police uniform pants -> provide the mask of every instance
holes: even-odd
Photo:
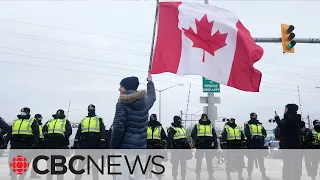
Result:
[[[60,141],[48,141],[50,142],[46,142],[46,149],[51,149],[50,152],[50,154],[55,154],[54,151],[58,151],[57,152],[56,154],[68,156],[71,154],[66,154],[67,152],[68,147],[65,145]],[[57,176],[57,180],[64,180],[64,175],[62,174],[60,175],[55,175]],[[53,178],[53,174],[52,176],[49,172],[47,175],[47,180],[52,180]],[[51,165],[50,161],[47,161],[47,168],[50,169],[51,169]],[[57,167],[56,170],[58,171],[62,170],[62,168]],[[60,149],[62,150],[59,150]]]
[[[97,168],[91,163],[90,166],[90,174],[92,174],[92,176],[93,180],[99,180],[99,173]],[[87,161],[78,161],[78,166],[76,166],[74,163],[74,167],[78,167],[77,168],[76,170],[86,169],[85,170],[87,173],[88,171],[88,166]],[[99,159],[99,157],[95,155],[91,154],[89,154],[94,161],[98,163]],[[75,180],[81,180],[82,178],[82,174],[78,175],[75,175]],[[85,156],[85,154],[82,155]],[[80,152],[79,154],[81,154]]]
[[[299,150],[289,149],[291,150],[282,150],[283,166],[282,172],[282,176],[283,180],[299,180],[301,179],[302,171],[302,154],[301,149]]]
[[[13,159],[14,158],[18,156],[19,155],[23,155],[21,156],[25,157],[29,162],[31,158],[30,149],[31,146],[33,144],[28,142],[15,141],[11,141],[10,146],[11,144],[10,148],[8,162],[9,166],[8,166],[10,171],[9,175],[10,175],[12,179],[16,179],[18,175],[16,174],[18,173],[13,172],[11,168],[10,169],[10,164]],[[24,179],[25,175],[28,173],[26,171],[25,173],[21,174],[19,178],[20,179]],[[30,170],[30,167],[29,168]]]
[[[237,149],[226,149],[226,172],[229,173],[233,170],[231,169],[235,169],[238,171],[236,172],[242,173],[244,166],[244,157],[243,153],[241,149],[235,150]]]
[[[304,154],[305,164],[307,170],[308,176],[312,177],[316,177],[317,175],[319,163],[320,158],[318,152],[317,154],[317,150],[313,150],[309,149],[311,150],[303,150]]]
[[[208,173],[213,173],[213,168],[212,164],[213,156],[213,151],[215,150],[211,149],[197,149],[195,155],[196,161],[197,159],[196,168],[196,173],[198,174],[202,173],[201,172],[202,161],[204,157],[206,158],[207,168]]]
[[[261,149],[257,149],[253,150],[253,149],[251,150],[247,150],[248,154],[247,153],[248,161],[248,166],[247,170],[249,174],[251,174],[253,170],[253,166],[255,161],[257,160],[259,165],[260,171],[263,175],[264,174],[266,170],[264,164],[264,152],[262,152],[266,150]]]
[[[172,175],[173,177],[177,177],[178,175],[178,169],[180,163],[181,173],[181,177],[186,177],[186,159],[187,153],[186,155],[186,150],[174,149],[172,153],[171,154],[172,171]]]

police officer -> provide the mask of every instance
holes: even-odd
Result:
[[[41,114],[36,114],[33,119],[34,119],[35,123],[36,121],[39,127],[39,140],[36,148],[40,149],[44,148],[44,136],[42,130],[42,120],[43,118]],[[34,172],[36,171],[31,170],[31,174],[30,178],[40,178],[42,177],[38,175]]]
[[[257,118],[257,114],[253,112],[253,113],[250,114],[250,119],[247,124],[245,128],[245,134],[247,138],[247,143],[248,149],[264,149],[264,141],[267,135],[266,131],[262,124]],[[251,150],[253,151],[248,151],[248,169],[247,167],[248,173],[248,179],[252,179],[252,175],[254,160],[258,160],[260,171],[262,174],[262,179],[266,180],[270,180],[269,179],[266,175],[266,170],[264,164],[264,156],[263,151],[258,151]]]
[[[44,140],[45,148],[50,149],[68,149],[69,142],[69,138],[72,134],[72,130],[71,123],[67,120],[63,110],[59,109],[56,113],[56,114],[52,115],[53,119],[48,120],[48,121],[43,127]],[[48,175],[47,173],[47,180],[52,180],[53,176],[49,173]],[[64,179],[64,175],[58,175],[57,178],[58,180],[62,180]],[[50,163],[47,163],[47,166],[50,167]]]
[[[310,140],[309,140],[307,136],[309,133],[312,134],[312,131],[308,128],[305,126],[305,122],[303,121],[301,121],[300,124],[301,131],[301,135],[302,149],[305,149],[301,152],[303,152],[304,159],[307,172],[310,177],[314,176],[313,175],[312,162],[313,155],[312,154],[312,150],[311,150],[313,147]]]
[[[27,107],[21,109],[21,111],[19,115],[16,116],[19,118],[13,121],[8,133],[8,138],[10,141],[10,149],[27,149],[36,148],[38,144],[39,138],[39,127],[37,122],[32,118],[29,117],[31,117],[30,113],[30,109]],[[10,170],[10,175],[12,180],[14,180],[17,178],[17,174],[11,171]],[[15,152],[14,151],[10,151],[9,158],[10,160],[16,156]],[[25,174],[27,173],[22,173],[24,174],[20,175],[19,179],[24,179]]]
[[[147,137],[147,145],[148,149],[153,149],[155,150],[151,151],[153,153],[162,154],[165,152],[160,150],[160,149],[164,149],[166,148],[167,136],[164,129],[163,130],[162,124],[158,121],[157,120],[157,115],[155,114],[151,114],[148,124]],[[149,178],[152,178],[152,174],[151,171],[153,167],[153,163],[149,163],[149,169],[148,174],[149,172]],[[156,168],[156,172],[157,172],[161,171],[157,169],[158,167],[157,165]],[[159,180],[160,178],[161,180],[162,176],[157,176]]]
[[[241,151],[234,151],[234,149],[243,149],[245,144],[244,138],[244,134],[242,133],[242,129],[235,123],[235,119],[234,118],[230,118],[230,119],[226,124],[221,135],[223,144],[225,144],[227,149],[226,154],[226,166],[227,180],[231,180],[231,178],[230,173],[233,168],[234,167],[238,172],[238,178],[239,180],[243,180],[242,172],[244,167],[244,156]]]
[[[38,148],[44,148],[44,142],[43,144],[44,138],[44,137],[42,129],[42,120],[43,118],[41,114],[37,114],[34,116],[34,120],[38,123],[39,129],[39,139]]]
[[[314,128],[313,130],[308,132],[306,137],[308,142],[309,142],[311,148],[314,149],[320,149],[320,122],[314,121]],[[311,162],[310,165],[308,175],[312,178],[310,179],[315,180],[317,175],[319,161],[320,159],[318,154],[314,151],[310,151],[310,156],[307,156],[309,161]]]
[[[93,149],[106,148],[106,141],[105,143],[106,137],[106,132],[104,123],[102,118],[96,115],[95,108],[96,107],[92,104],[91,103],[88,107],[88,115],[81,121],[76,134],[74,142],[74,148],[78,147],[82,149]]]
[[[82,120],[81,121],[76,134],[74,142],[73,148],[88,149],[95,149],[106,148],[106,132],[104,123],[102,118],[96,115],[96,110],[95,105],[91,104],[88,107],[88,115]],[[99,178],[98,172],[96,168],[94,166],[93,168],[92,175],[94,180],[98,180]],[[79,163],[79,165],[78,169],[82,169],[85,165],[84,163]],[[80,180],[82,176],[80,175],[76,175],[75,179]]]
[[[187,159],[189,159],[188,155],[185,155],[186,151],[179,151],[179,149],[190,149],[190,145],[188,144],[186,130],[183,126],[182,123],[181,118],[178,116],[174,116],[173,120],[175,121],[171,123],[171,127],[168,130],[168,144],[170,149],[176,149],[171,153],[172,173],[173,179],[176,180],[178,175],[178,167],[180,162],[181,170],[181,174],[182,180],[185,180],[186,176],[186,163]]]
[[[195,155],[196,161],[197,159],[196,168],[197,180],[200,180],[201,167],[203,158],[205,154],[207,165],[207,170],[209,174],[209,180],[213,180],[213,172],[212,161],[214,153],[211,149],[217,149],[218,146],[217,137],[214,127],[210,120],[208,118],[207,114],[202,114],[201,118],[197,124],[194,127],[192,131],[191,136],[194,140],[195,142],[195,146],[197,150]]]
[[[3,136],[7,134],[10,128],[10,126],[5,122],[3,118],[0,117],[0,152],[2,148],[3,149],[6,149],[6,145],[7,145],[5,140]],[[1,157],[1,153],[0,155]]]
[[[49,120],[43,127],[43,131],[44,137],[45,147],[48,149],[67,149],[69,144],[69,138],[72,134],[72,130],[71,123],[67,120],[63,110],[59,109],[56,113],[57,114],[52,115],[53,119]]]

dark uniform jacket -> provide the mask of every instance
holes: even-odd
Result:
[[[72,134],[72,128],[71,124],[69,120],[66,120],[66,128],[64,134],[65,135],[58,134],[52,133],[54,134],[48,134],[48,125],[47,127],[48,121],[43,127],[43,132],[45,139],[44,139],[46,146],[51,144],[52,143],[57,144],[59,146],[68,146],[70,142],[69,143],[69,138]],[[55,119],[59,117],[54,117]],[[63,119],[65,118],[60,118]]]
[[[160,131],[161,139],[162,140],[152,139],[148,139],[147,142],[148,147],[152,147],[157,146],[157,147],[161,146],[161,148],[165,148],[164,144],[162,143],[165,143],[167,140],[167,136],[164,129],[163,128],[161,123],[156,120],[150,120],[148,123],[148,127],[151,127],[152,128],[152,132],[154,132],[155,128],[160,126],[161,128],[161,133]],[[161,142],[161,141],[165,141],[165,142]]]
[[[255,149],[262,149],[264,145],[264,141],[267,135],[267,133],[264,127],[262,129],[262,137],[252,137],[252,134],[251,134],[249,125],[253,124],[256,125],[261,125],[263,124],[258,121],[260,120],[252,119],[250,120],[249,120],[247,124],[248,124],[245,128],[245,134],[247,138],[248,143],[248,148]]]
[[[199,137],[197,136],[198,130],[197,126],[195,125],[192,131],[191,136],[195,141],[196,142],[195,144],[196,148],[201,149],[207,149],[212,148],[216,149],[218,146],[217,136],[215,130],[213,126],[212,131],[212,137],[206,136],[201,136]],[[199,124],[204,125],[210,125],[211,123],[212,122],[208,119],[205,121],[204,122],[201,118],[199,121]],[[212,147],[212,143],[214,143],[213,145]]]
[[[226,128],[224,128],[222,134],[221,133],[221,138],[222,142],[226,142],[229,149],[234,148],[242,148],[242,144],[245,139],[245,137],[243,133],[241,131],[241,140],[231,140],[233,141],[227,140],[228,134],[226,130]],[[230,122],[227,123],[225,124],[231,127],[234,128],[237,126],[235,123],[228,123]]]
[[[79,125],[75,136],[75,140],[78,140],[80,144],[80,148],[85,148],[89,149],[91,147],[95,148],[100,147],[100,139],[106,140],[106,132],[104,123],[102,118],[99,118],[100,126],[100,132],[90,132],[82,133],[81,124],[81,122]],[[96,116],[97,115],[89,115],[86,117],[90,117],[92,118]]]
[[[4,147],[6,143],[6,142],[3,137],[3,136],[9,132],[10,127],[0,116],[0,148]]]
[[[31,126],[32,131],[33,135],[13,135],[12,132],[12,125],[9,129],[8,136],[8,140],[10,140],[11,146],[11,148],[31,148],[33,145],[34,149],[37,145],[39,141],[39,129],[38,122],[35,120],[34,120]],[[18,119],[20,119],[29,120],[30,116],[22,117],[24,116],[18,115]]]
[[[168,147],[171,149],[190,149],[190,145],[188,143],[187,139],[180,139],[174,140],[174,136],[176,132],[171,126],[168,130]],[[179,128],[183,128],[182,124],[176,123],[174,123],[170,124],[174,127]]]

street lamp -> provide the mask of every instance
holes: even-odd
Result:
[[[184,84],[177,84],[172,86],[171,86],[167,88],[161,90],[155,89],[155,90],[159,92],[159,122],[161,122],[161,93],[165,91],[175,87],[178,86],[184,86]]]

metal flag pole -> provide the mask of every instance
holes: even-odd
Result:
[[[158,18],[159,4],[159,0],[156,0],[156,4],[155,17],[153,29],[152,41],[151,45],[150,58],[149,62],[148,73],[152,72],[151,71],[153,58],[154,50],[154,45],[156,33],[157,22]]]

